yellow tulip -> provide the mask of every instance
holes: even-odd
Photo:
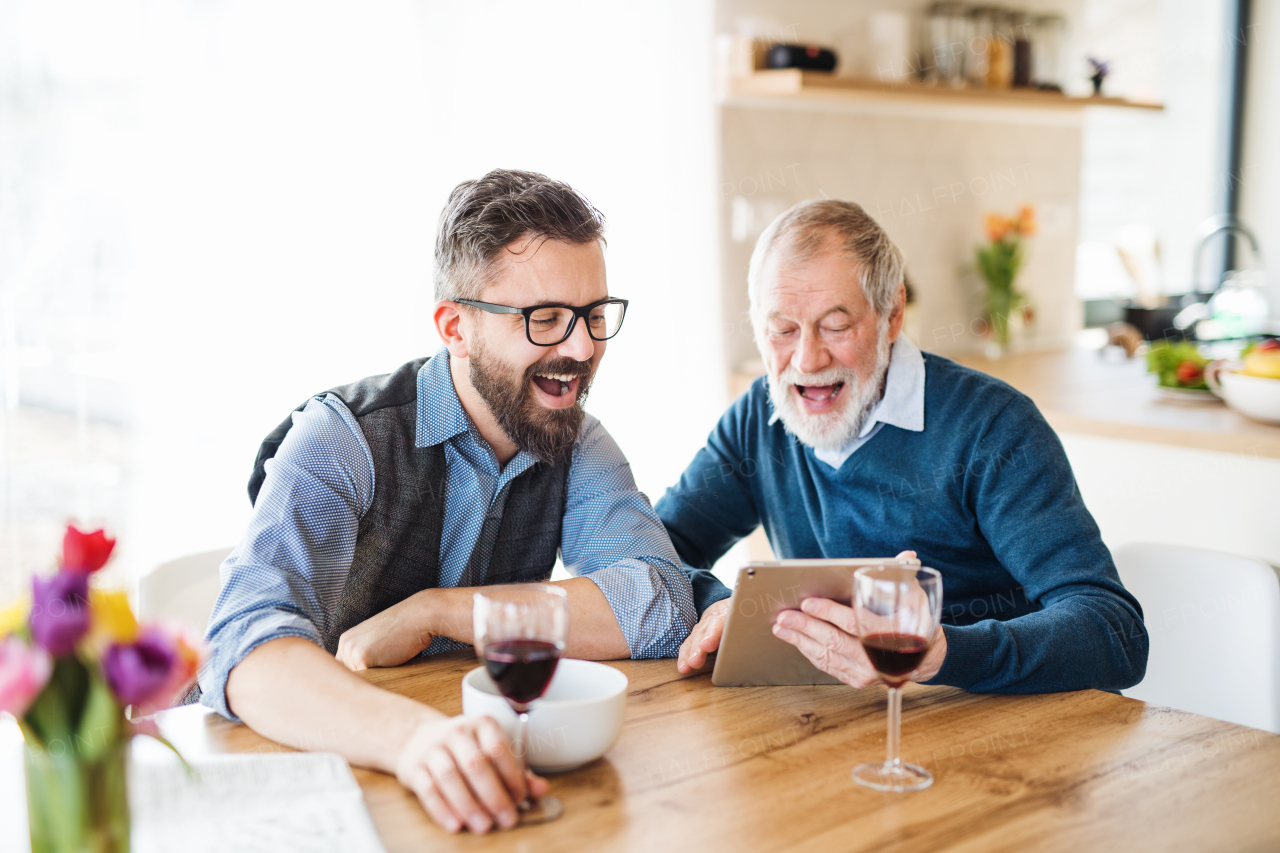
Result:
[[[29,615],[31,601],[29,597],[22,597],[0,610],[0,638],[17,631],[23,627],[27,622]]]
[[[91,627],[91,638],[95,645],[106,642],[119,643],[131,643],[136,639],[139,627],[128,600],[127,594],[122,590],[112,590],[90,589]]]

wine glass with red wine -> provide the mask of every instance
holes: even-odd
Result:
[[[861,568],[855,572],[853,596],[856,624],[861,644],[869,660],[889,689],[889,712],[886,762],[859,764],[853,771],[854,781],[881,791],[911,791],[926,788],[933,782],[932,775],[922,767],[902,761],[899,754],[901,688],[920,665],[929,649],[940,621],[942,598],[942,580],[939,572],[931,568],[886,565]]]
[[[475,647],[493,681],[518,717],[517,737],[513,749],[527,766],[527,727],[530,708],[544,693],[553,677],[565,645],[568,621],[567,597],[564,588],[548,584],[516,584],[485,587],[473,595]],[[557,819],[564,811],[559,799],[547,796],[535,801],[527,797],[518,807],[518,823],[523,826]]]

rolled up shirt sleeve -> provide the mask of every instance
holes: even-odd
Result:
[[[561,554],[565,566],[571,575],[588,577],[601,589],[618,621],[633,658],[657,658],[674,656],[696,622],[691,586],[668,535],[645,495],[637,489],[630,466],[613,438],[598,420],[588,415],[575,448],[567,486],[566,508],[562,526]]]
[[[354,554],[359,521],[372,501],[374,483],[372,458],[362,434],[350,411],[336,396],[312,399],[302,411],[293,414],[293,424],[274,458],[266,462],[266,475],[244,538],[221,567],[221,591],[211,615],[206,640],[210,652],[198,672],[203,703],[231,719],[237,719],[228,706],[225,693],[229,672],[260,644],[283,637],[300,637],[320,645],[322,633],[333,618]]]

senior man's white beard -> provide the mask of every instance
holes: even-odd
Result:
[[[846,367],[834,367],[815,374],[804,374],[788,366],[775,378],[770,372],[767,382],[770,399],[785,428],[804,444],[816,449],[833,450],[844,447],[858,435],[871,412],[881,399],[881,391],[889,364],[891,348],[886,329],[880,332],[877,343],[876,361],[870,377],[864,383],[855,371]],[[844,403],[835,411],[817,415],[806,412],[801,408],[794,386],[827,386],[844,383],[839,393]]]

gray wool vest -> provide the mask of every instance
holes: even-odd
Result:
[[[371,377],[329,390],[349,407],[364,435],[373,459],[374,491],[372,502],[359,524],[352,564],[333,619],[322,633],[324,648],[334,654],[341,633],[420,591],[439,586],[440,552],[448,471],[443,444],[416,448],[417,412],[417,374],[428,359],[422,357],[388,374]],[[479,539],[463,577],[464,584],[475,585],[543,581],[549,578],[559,549],[570,463],[566,461],[554,467],[539,462],[510,482],[485,518]],[[267,436],[260,448],[249,484],[249,497],[254,503],[265,478],[265,462],[274,456],[292,425],[292,414]]]

